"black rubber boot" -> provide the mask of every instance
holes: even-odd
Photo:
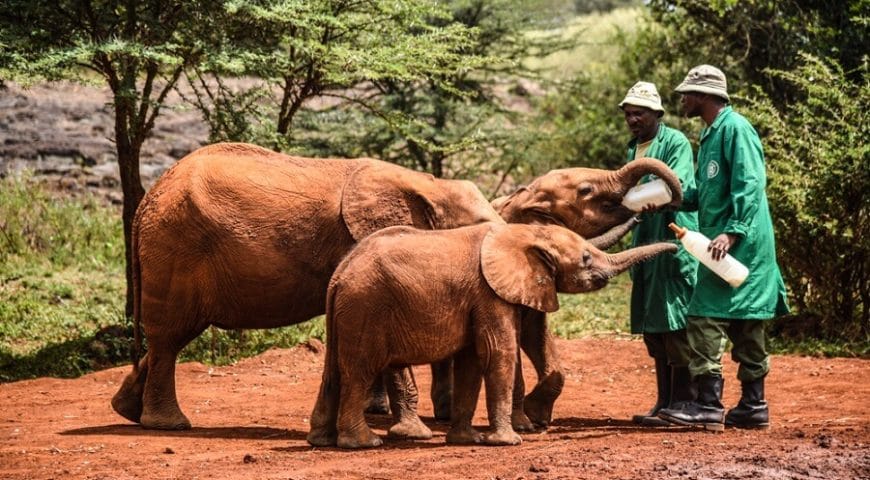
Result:
[[[724,407],[721,402],[721,397],[724,381],[721,376],[701,375],[696,379],[698,396],[696,400],[682,404],[680,408],[662,409],[659,413],[660,418],[676,424],[702,428],[706,430],[720,432],[724,430]]]
[[[672,380],[671,369],[668,364],[667,358],[662,357],[660,358],[655,358],[655,364],[657,388],[657,399],[656,403],[648,413],[639,415],[634,415],[631,420],[637,424],[645,426],[656,427],[669,426],[670,423],[657,417],[658,412],[669,405],[671,400],[671,386]]]
[[[728,411],[725,420],[725,425],[740,428],[765,428],[769,426],[769,412],[767,403],[764,397],[764,377],[751,382],[743,382],[741,399],[736,406]]]
[[[694,384],[691,379],[691,375],[687,366],[680,367],[672,367],[671,403],[668,408],[671,409],[677,409],[687,403],[694,401],[698,395]]]

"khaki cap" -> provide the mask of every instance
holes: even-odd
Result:
[[[730,101],[727,91],[726,77],[722,71],[715,67],[710,65],[700,65],[691,69],[681,84],[674,91],[681,93],[696,92],[714,95],[724,99]]]
[[[629,89],[624,100],[617,105],[622,109],[625,104],[647,108],[655,111],[664,112],[661,102],[660,96],[655,85],[649,82],[639,81]]]

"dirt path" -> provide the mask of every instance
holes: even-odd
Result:
[[[560,351],[568,375],[565,390],[557,405],[554,424],[547,432],[523,435],[524,443],[517,447],[457,447],[444,445],[445,426],[433,423],[430,401],[421,400],[421,413],[436,435],[428,442],[388,442],[381,448],[362,452],[311,448],[305,441],[307,421],[318,387],[323,354],[302,346],[291,350],[272,350],[233,366],[212,368],[191,362],[178,366],[179,401],[195,427],[187,432],[147,431],[124,421],[110,410],[109,401],[129,367],[108,370],[71,380],[45,378],[0,385],[0,479],[250,478],[266,479],[363,478],[387,479],[398,478],[551,479],[564,478],[797,479],[870,478],[870,360],[775,356],[768,387],[774,426],[765,431],[728,430],[720,435],[680,429],[638,429],[625,419],[651,406],[654,393],[653,373],[641,342],[618,338],[560,341]],[[739,394],[732,364],[726,366],[725,405],[734,405]],[[429,392],[428,368],[416,368],[422,392]],[[388,423],[386,416],[371,416],[370,421],[381,435]],[[485,425],[485,411],[481,402],[475,424]]]

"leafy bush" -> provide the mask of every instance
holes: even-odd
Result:
[[[870,170],[867,165],[870,149],[867,140],[870,133],[870,83],[867,79],[867,63],[862,67],[864,80],[853,84],[836,63],[803,54],[801,63],[795,71],[769,70],[769,74],[801,95],[801,101],[792,102],[783,109],[776,108],[768,97],[760,93],[751,113],[764,140],[769,173],[768,193],[780,251],[778,258],[801,320],[793,322],[798,328],[783,322],[773,333],[793,337],[866,342],[870,341],[870,206],[867,198],[870,187]]]

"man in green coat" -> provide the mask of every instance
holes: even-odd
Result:
[[[642,334],[648,353],[654,360],[657,388],[657,401],[648,413],[634,416],[633,422],[646,426],[667,426],[671,423],[656,417],[660,410],[693,400],[688,366],[689,348],[686,332],[686,314],[696,277],[697,261],[682,248],[674,255],[660,256],[633,266],[630,272],[633,281],[631,299],[631,333]],[[679,178],[684,189],[695,187],[692,146],[682,133],[663,124],[661,120],[664,112],[655,84],[638,81],[628,92],[624,100],[619,104],[632,137],[628,145],[627,161],[648,157],[659,159],[669,166]],[[641,222],[633,229],[632,246],[675,239],[674,233],[667,226],[673,222],[691,229],[697,229],[697,214],[688,212],[660,211],[645,211],[641,216]],[[655,179],[650,174],[640,180],[645,183]]]
[[[676,91],[682,94],[681,106],[687,117],[701,117],[706,125],[701,134],[696,175],[697,189],[685,189],[682,209],[697,209],[701,233],[712,239],[709,249],[714,260],[721,260],[728,252],[749,269],[749,275],[743,284],[735,289],[702,264],[699,268],[696,285],[688,309],[687,332],[692,355],[689,366],[698,390],[697,399],[680,407],[659,411],[659,417],[678,424],[697,426],[720,432],[727,425],[738,427],[766,427],[769,421],[768,407],[764,397],[764,379],[769,371],[769,357],[765,348],[764,321],[788,312],[784,283],[776,261],[774,235],[765,191],[766,177],[763,152],[759,136],[749,122],[730,107],[725,75],[718,69],[707,64],[692,69]],[[742,395],[738,404],[725,415],[721,399],[723,385],[721,359],[728,339],[732,342],[732,358],[739,363],[737,376],[742,386]]]

